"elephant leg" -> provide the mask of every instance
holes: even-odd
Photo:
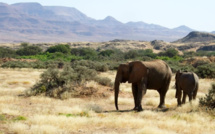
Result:
[[[192,105],[193,93],[189,93],[191,94],[188,94],[190,104]]]
[[[132,82],[132,93],[133,93],[135,108],[134,106],[133,110],[137,110],[138,109],[137,104],[138,93],[138,89],[137,84],[133,84]]]
[[[158,90],[160,97],[160,105],[159,103],[158,108],[165,108],[165,100],[166,94],[169,88],[170,80],[171,82],[171,77],[169,77],[165,79],[167,80],[164,82],[163,88],[162,86],[159,90],[158,88]]]
[[[165,108],[165,99],[166,93],[162,92],[159,92],[158,90],[160,97],[160,103],[158,107],[161,108]]]
[[[181,101],[182,93],[181,89],[177,89],[176,93],[177,91],[178,93],[177,94],[177,98],[178,106],[181,106]]]
[[[142,99],[146,92],[146,84],[144,83],[139,83],[138,86],[138,92],[137,97],[138,95],[137,100],[137,109],[135,110],[139,111],[142,111],[143,110],[142,107]]]
[[[193,98],[191,97],[193,97],[193,93],[189,93],[191,94],[188,94],[189,100],[189,102],[191,102]]]
[[[194,91],[193,96],[194,101],[196,98],[196,97],[198,90],[198,84],[197,84]]]
[[[186,100],[186,97],[187,93],[183,90],[183,95],[182,104],[185,104]]]
[[[164,87],[158,90],[160,97],[160,104],[157,106],[160,108],[165,108],[165,97],[168,90],[168,87]]]
[[[196,98],[197,92],[195,88],[192,98],[193,96],[194,101]]]

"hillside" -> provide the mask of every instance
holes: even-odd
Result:
[[[192,31],[194,32],[191,32],[186,36],[183,38],[176,41],[174,41],[179,43],[182,42],[180,43],[195,42],[202,42],[215,40],[215,34],[202,32]]]
[[[154,24],[150,24],[143,22],[133,22],[123,23],[112,17],[108,16],[102,20],[98,20],[91,18],[87,16],[83,13],[76,9],[71,7],[49,6],[43,6],[38,3],[20,3],[9,5],[4,3],[0,3],[0,42],[59,42],[82,41],[106,41],[116,39],[139,40],[144,40],[148,41],[155,40],[173,41],[183,37],[193,30],[185,26],[181,26],[173,29],[171,29],[158,25]]]

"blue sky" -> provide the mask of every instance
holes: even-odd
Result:
[[[152,24],[156,24],[170,28],[174,28],[183,25],[185,25],[193,29],[201,31],[206,31],[208,32],[215,31],[215,0],[57,0],[1,0],[1,2],[9,4],[17,3],[22,2],[37,2],[45,6],[61,6],[74,7],[85,14],[89,17],[96,19],[103,19],[108,16],[111,16],[120,21],[124,23],[131,21],[142,21],[146,23]]]

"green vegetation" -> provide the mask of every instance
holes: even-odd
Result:
[[[23,121],[27,120],[27,118],[23,116],[20,116],[16,117],[12,120],[15,121]]]
[[[49,47],[46,51],[46,52],[53,53],[60,52],[58,53],[69,54],[70,53],[70,49],[69,45],[62,45],[60,44],[55,46]]]
[[[10,57],[8,58],[16,57],[16,51],[13,50],[9,48],[0,47],[0,58],[1,58]]]
[[[196,72],[199,77],[204,78],[215,78],[215,63],[205,63],[207,64],[203,64],[199,66],[197,66],[197,68]]]
[[[2,114],[0,114],[0,121],[4,121],[6,119],[4,115]]]
[[[200,98],[199,102],[201,106],[205,106],[212,109],[215,109],[215,84],[212,84],[212,87],[209,91],[207,95],[206,93],[206,96],[202,98]]]
[[[38,54],[42,52],[42,49],[40,47],[36,46],[30,46],[27,44],[22,44],[22,48],[18,49],[16,52],[17,55],[21,56],[25,56],[34,55]]]
[[[49,68],[50,66],[54,66],[60,68],[67,64],[71,64],[71,67],[74,69],[77,65],[98,71],[99,72],[104,72],[110,70],[116,70],[119,64],[129,61],[136,60],[146,61],[156,59],[160,59],[166,61],[170,66],[175,73],[178,70],[194,71],[202,78],[215,78],[215,67],[214,63],[209,63],[205,61],[198,61],[193,64],[186,65],[182,64],[185,59],[197,56],[215,56],[215,52],[207,51],[188,52],[184,52],[183,51],[184,55],[179,55],[179,53],[175,48],[171,48],[164,50],[159,53],[154,53],[151,49],[139,50],[132,49],[127,52],[123,52],[118,49],[111,49],[103,50],[99,48],[96,50],[92,48],[87,47],[83,48],[72,48],[68,45],[60,44],[53,46],[49,47],[46,51],[42,51],[42,49],[35,45],[30,45],[27,43],[22,43],[20,48],[16,50],[0,47],[0,58],[15,58],[16,60],[10,60],[6,62],[1,64],[1,67],[20,68]],[[30,59],[35,61],[26,61],[22,59]]]
[[[60,98],[65,98],[65,94],[69,95],[70,96],[75,96],[79,94],[80,93],[84,95],[91,95],[97,89],[90,89],[86,87],[84,87],[87,81],[95,81],[102,85],[108,86],[112,86],[111,80],[108,78],[101,78],[97,76],[97,71],[89,68],[80,64],[73,64],[72,67],[69,65],[65,65],[63,69],[64,70],[60,70],[55,67],[54,66],[47,69],[41,76],[40,81],[33,86],[29,92],[27,92],[27,95],[36,95],[44,93],[46,95],[51,97]],[[83,87],[84,88],[79,89],[79,87]]]
[[[69,114],[59,113],[59,115],[69,117],[90,117],[89,113],[86,111],[81,112],[76,114]]]

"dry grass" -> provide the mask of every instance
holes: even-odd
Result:
[[[113,94],[108,98],[72,98],[65,100],[54,99],[42,96],[23,97],[19,95],[25,92],[25,90],[30,88],[35,82],[39,80],[39,76],[43,70],[19,69],[20,70],[6,69],[0,69],[0,133],[20,133],[25,134],[52,133],[63,133],[61,134],[74,133],[78,134],[84,133],[107,134],[124,133],[133,134],[131,133],[144,134],[191,134],[189,133],[202,134],[215,133],[215,118],[203,111],[198,106],[198,99],[206,94],[211,84],[215,80],[205,79],[200,79],[200,89],[196,101],[191,102],[193,104],[187,103],[181,107],[177,107],[177,102],[175,98],[174,79],[171,82],[170,88],[167,94],[166,101],[167,110],[162,110],[157,108],[159,101],[159,96],[157,92],[153,90],[148,90],[143,100],[143,105],[144,111],[139,113],[132,111],[127,111],[133,108],[133,99],[130,84],[121,84],[121,91],[119,95],[119,107],[123,112],[119,112],[115,111]],[[88,87],[103,88],[96,83],[92,81],[86,84]],[[108,73],[101,74],[114,80],[115,72],[108,72]],[[24,117],[20,119],[16,117]]]

